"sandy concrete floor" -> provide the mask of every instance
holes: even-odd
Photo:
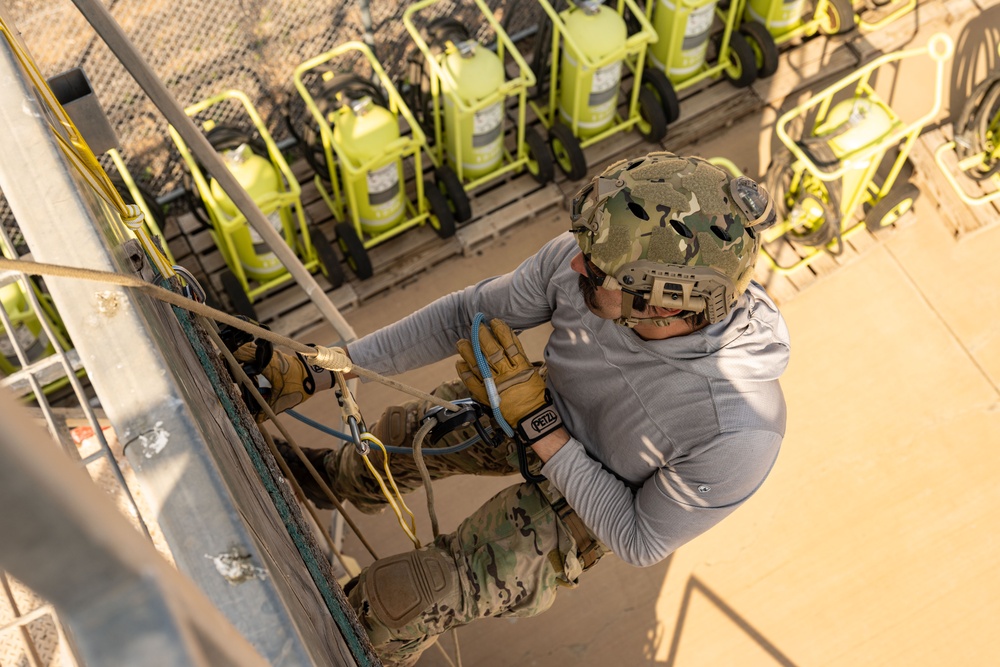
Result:
[[[459,631],[463,663],[480,667],[516,665],[648,665],[988,665],[1000,663],[994,635],[1000,621],[1000,484],[1000,337],[996,312],[1000,275],[1000,225],[957,242],[940,221],[936,202],[926,195],[917,202],[912,222],[894,231],[852,263],[837,269],[781,305],[792,335],[792,361],[782,380],[788,406],[788,430],[776,467],[761,490],[739,511],[656,566],[639,570],[610,557],[584,576],[580,588],[563,592],[551,610],[532,620],[487,619]],[[359,334],[370,332],[455,289],[510,268],[569,223],[564,211],[554,210],[514,229],[477,256],[450,261],[347,315]],[[771,115],[747,120],[691,149],[704,156],[725,155],[751,171],[769,162]],[[455,478],[434,487],[442,530],[452,530],[471,508],[515,480]],[[410,547],[391,516],[355,515],[361,526],[383,556]],[[402,396],[378,386],[364,385],[358,395],[369,421]],[[450,360],[399,378],[426,391],[454,373]],[[425,540],[430,534],[422,492],[408,497]],[[327,399],[316,399],[301,410],[321,420],[335,409]],[[535,330],[524,335],[529,352],[538,358],[548,332]],[[306,445],[330,445],[296,422],[288,424]],[[350,535],[344,547],[364,564],[371,561]],[[433,649],[420,662],[421,667],[447,664]],[[311,340],[329,342],[329,331],[317,330]],[[914,42],[920,45],[933,26],[926,26]],[[956,36],[962,25],[944,26]]]

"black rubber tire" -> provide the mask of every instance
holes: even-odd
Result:
[[[723,75],[735,88],[743,88],[749,86],[757,78],[758,73],[754,51],[750,44],[744,36],[736,31],[730,35],[730,57],[737,72],[732,74],[729,67],[723,70]],[[714,39],[718,54],[721,46],[722,33],[718,33]]]
[[[820,25],[820,30],[823,34],[830,35],[839,35],[847,33],[853,30],[856,26],[856,20],[852,0],[830,0],[827,6],[826,21]]]
[[[334,227],[338,243],[348,265],[360,280],[365,280],[372,277],[373,269],[369,255],[351,222],[341,222]]]
[[[317,228],[311,228],[310,237],[318,259],[320,270],[330,283],[333,288],[337,288],[343,285],[347,278],[340,260],[329,240]]]
[[[739,29],[740,34],[744,36],[755,53],[755,62],[758,70],[757,75],[759,79],[767,78],[775,74],[779,65],[779,51],[774,39],[769,30],[763,24],[756,21],[749,21],[742,24]]]
[[[234,313],[245,316],[258,322],[258,317],[250,299],[240,282],[231,269],[227,268],[221,272],[220,277],[223,290],[226,294],[229,300]]]
[[[440,238],[449,238],[455,235],[456,229],[456,222],[445,196],[431,181],[424,181],[424,188],[425,195],[430,211],[430,224]]]
[[[876,171],[877,185],[880,187],[887,177],[898,156],[898,149],[891,149],[884,155],[881,163]],[[900,168],[900,171],[896,178],[896,183],[902,184],[905,181],[910,181],[915,171],[915,166],[908,156]]]
[[[443,165],[435,170],[435,179],[438,189],[446,198],[449,203],[455,222],[462,223],[468,221],[472,216],[472,209],[470,200],[457,174],[447,165]]]
[[[871,232],[876,232],[893,224],[912,207],[913,203],[919,198],[920,191],[914,183],[904,182],[899,182],[886,195],[883,199],[876,203],[865,216],[865,225]]]
[[[675,122],[680,116],[680,102],[675,89],[665,73],[653,67],[648,66],[643,69],[642,78],[642,85],[652,90],[656,95],[664,112],[667,124]]]
[[[554,179],[554,161],[550,148],[543,137],[533,128],[525,128],[525,140],[528,161],[527,166],[529,172],[536,182],[542,185],[549,183]]]
[[[570,181],[577,181],[585,177],[587,172],[586,158],[579,141],[573,134],[571,129],[557,121],[549,129],[549,142],[556,163]]]
[[[640,87],[638,98],[639,113],[642,121],[635,125],[635,129],[647,142],[656,143],[661,141],[667,134],[667,122],[664,111],[656,94],[650,88]],[[649,129],[644,129],[644,124]]]

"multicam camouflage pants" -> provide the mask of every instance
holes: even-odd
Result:
[[[521,482],[501,491],[460,524],[455,532],[442,536],[418,551],[381,559],[363,571],[348,598],[358,613],[385,667],[407,667],[415,664],[424,650],[443,632],[483,617],[529,617],[543,612],[553,604],[558,587],[575,587],[584,568],[572,532],[552,506],[562,498],[547,482],[532,484]],[[507,440],[495,449],[480,442],[454,454],[425,456],[424,460],[433,480],[457,474],[502,475],[519,474],[515,445]],[[351,446],[327,456],[324,463],[334,491],[363,511],[378,511],[386,502],[376,482]],[[386,445],[409,447],[427,404],[414,402],[388,410],[370,431]],[[390,469],[399,488],[404,493],[419,487],[423,483],[411,456],[390,455]],[[439,386],[433,394],[448,401],[469,396],[462,382],[457,381]],[[471,426],[453,432],[434,445],[440,448],[464,441],[475,433]],[[412,594],[398,584],[400,575],[416,571],[419,581]],[[369,456],[376,469],[382,469],[382,454],[375,447]],[[540,462],[536,458],[533,465],[537,472]]]

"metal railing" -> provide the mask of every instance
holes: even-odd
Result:
[[[30,358],[6,309],[0,318],[20,370],[0,380],[0,385],[21,386],[18,395],[34,394],[34,416],[48,428],[49,436],[0,388],[0,565],[10,576],[0,575],[0,644],[30,641],[20,649],[28,664],[50,664],[54,649],[68,655],[64,664],[113,665],[159,664],[166,665],[375,665],[360,628],[343,621],[351,613],[342,599],[330,599],[329,582],[316,575],[319,550],[309,554],[288,532],[304,522],[293,498],[260,460],[261,437],[227,378],[213,373],[210,350],[194,321],[161,303],[123,288],[67,278],[50,278],[44,282],[74,350],[61,346],[42,359]],[[0,99],[0,185],[34,261],[135,274],[154,280],[154,272],[114,209],[91,186],[78,164],[68,159],[66,130],[40,92],[46,83],[25,64],[25,49],[0,5],[5,32],[0,42],[0,79],[8,82]],[[50,341],[60,338],[28,278],[7,273],[0,283],[19,284]],[[56,649],[38,646],[33,629],[40,623],[55,623]],[[112,483],[125,515],[79,469]],[[82,450],[72,439],[71,426],[86,425],[94,432]],[[159,555],[150,538],[161,538],[177,569]],[[104,426],[111,426],[118,441],[104,437]],[[53,609],[68,632],[53,620]]]

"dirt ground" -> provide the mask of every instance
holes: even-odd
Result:
[[[583,577],[580,588],[562,592],[552,609],[535,619],[486,619],[459,631],[463,664],[478,667],[600,665],[778,665],[858,667],[862,665],[988,665],[1000,662],[993,635],[1000,620],[1000,579],[995,572],[1000,553],[1000,486],[994,481],[1000,465],[1000,338],[996,313],[1000,266],[1000,224],[958,240],[942,221],[942,204],[925,192],[904,224],[856,258],[780,304],[792,335],[792,361],[781,381],[788,406],[788,430],[777,465],[760,491],[731,517],[654,567],[636,569],[611,556]],[[540,245],[568,227],[566,213],[555,210],[517,227],[476,256],[451,260],[347,315],[360,336],[394,321],[437,297],[513,267]],[[704,156],[723,155],[746,167],[768,164],[773,114],[748,118],[690,149]],[[435,493],[442,530],[452,530],[468,511],[514,479],[453,478],[436,484]],[[381,554],[398,553],[410,545],[389,514],[374,517],[354,516]],[[403,396],[370,383],[359,390],[360,403],[369,420]],[[454,374],[452,359],[399,378],[426,391]],[[422,492],[407,497],[425,539],[430,535]],[[304,444],[329,447],[332,443],[290,419],[288,425]],[[523,336],[530,354],[539,358],[548,332],[534,329]],[[303,406],[302,412],[321,419],[335,408],[324,398]],[[921,25],[915,45],[938,28],[957,36],[962,25]],[[371,561],[350,535],[344,547],[364,564]],[[423,667],[448,664],[433,649],[419,663]],[[905,90],[920,99],[931,79],[927,78]],[[333,334],[321,328],[308,339],[327,343]],[[920,173],[918,178],[941,181],[940,174]],[[440,642],[451,652],[450,636]]]

